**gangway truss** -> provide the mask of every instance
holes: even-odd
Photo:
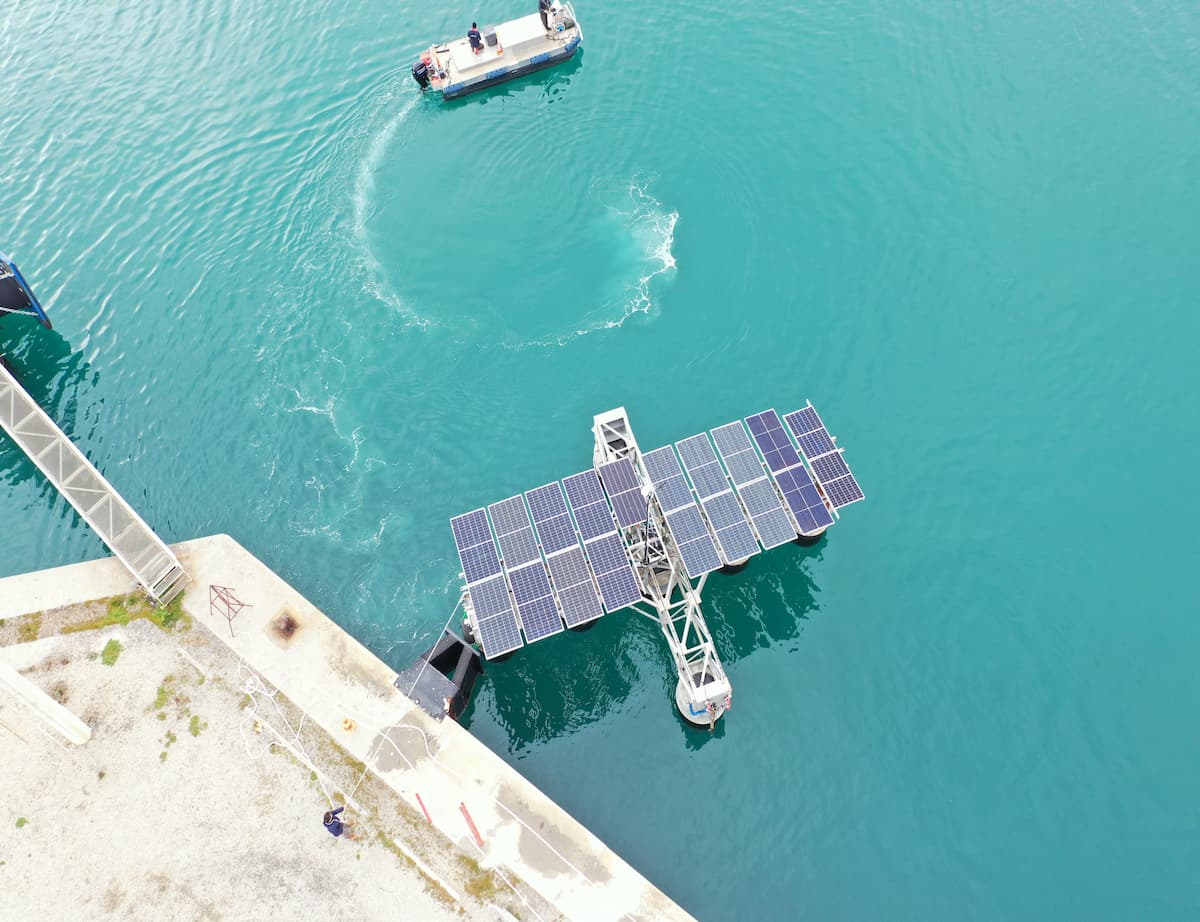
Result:
[[[187,585],[189,577],[174,554],[107,481],[84,455],[24,389],[4,364],[0,361],[0,426],[92,528],[134,577],[155,604],[168,605]]]
[[[701,598],[708,575],[717,570],[736,571],[757,553],[790,542],[813,543],[838,519],[838,509],[865,497],[812,403],[783,417],[770,409],[642,454],[623,407],[594,417],[593,468],[451,519],[463,576],[464,632],[492,661],[569,628],[579,629],[608,613],[630,608],[659,623],[677,666],[676,706],[690,723],[711,727],[732,705],[732,689],[703,616]]]

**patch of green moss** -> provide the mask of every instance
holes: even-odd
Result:
[[[21,619],[18,629],[18,638],[21,643],[31,642],[37,639],[40,635],[43,613],[41,612],[36,612]]]
[[[189,724],[189,732],[194,737],[198,737],[202,731],[208,727],[207,722],[202,722],[198,715],[192,714]]]
[[[167,732],[164,738],[164,742],[165,746],[169,748],[171,745],[177,741],[176,735],[171,731],[167,731]]]
[[[460,854],[459,859],[463,866],[465,872],[464,889],[472,896],[484,903],[492,901],[501,890],[497,877],[490,871],[481,867],[474,859]]]
[[[167,750],[166,752],[165,750],[160,753],[160,762],[165,762],[168,756]]]
[[[382,831],[378,831],[376,835],[379,841],[400,860],[403,865],[417,870],[421,875],[427,892],[452,909],[458,903],[449,892],[437,882],[424,873],[406,853],[390,838]]]
[[[16,821],[16,827],[21,828],[28,824],[28,820],[24,817],[19,817]]]
[[[123,648],[120,642],[115,638],[110,638],[103,650],[101,654],[101,659],[104,665],[109,666],[114,666]]]
[[[173,631],[177,623],[183,631],[191,628],[191,620],[182,610],[183,593],[179,595],[168,606],[156,608],[144,597],[139,595],[119,596],[104,600],[107,604],[105,614],[95,618],[66,625],[61,628],[61,634],[93,630],[114,624],[128,625],[132,620],[147,619],[164,631]]]

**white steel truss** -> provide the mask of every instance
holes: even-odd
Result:
[[[0,360],[0,425],[99,536],[136,579],[155,604],[166,605],[182,592],[190,578],[175,556],[24,389]]]

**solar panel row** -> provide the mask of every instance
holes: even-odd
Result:
[[[677,449],[714,534],[718,548],[726,563],[737,563],[759,552],[759,546],[737,498],[731,490],[729,482],[706,433],[701,433],[676,443]]]
[[[712,537],[696,504],[673,448],[667,445],[643,455],[643,460],[666,518],[666,522],[689,577],[696,578],[720,568],[722,561]]]
[[[779,487],[794,520],[797,532],[801,534],[812,534],[833,523],[833,518],[791,442],[776,411],[771,409],[746,418],[750,431]]]
[[[634,469],[628,458],[621,458],[601,466],[598,470],[603,486],[609,497],[619,525],[625,527],[644,522],[646,518],[646,504]]]
[[[765,471],[742,423],[736,421],[712,430],[713,439],[735,485],[759,541],[766,550],[795,539],[796,533],[771,483],[767,480]]]
[[[802,452],[812,468],[816,479],[835,508],[839,508],[865,498],[862,490],[847,466],[817,411],[810,403],[803,409],[787,414],[784,418],[800,446]]]

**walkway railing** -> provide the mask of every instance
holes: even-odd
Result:
[[[167,605],[184,589],[190,578],[175,556],[21,386],[0,361],[0,425],[94,530],[133,575],[156,604]]]

